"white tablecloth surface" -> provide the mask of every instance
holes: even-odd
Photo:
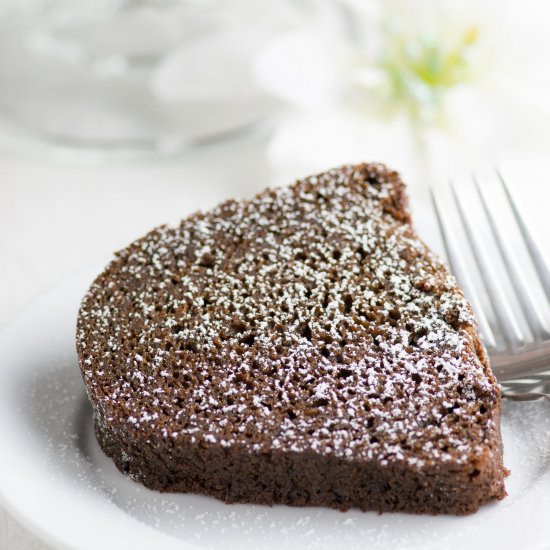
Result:
[[[275,177],[265,163],[265,144],[262,137],[202,150],[173,161],[113,164],[106,166],[64,166],[43,160],[22,159],[5,154],[0,157],[0,328],[26,304],[63,278],[91,263],[107,258],[112,253],[158,224],[175,222],[183,216],[199,208],[209,208],[224,198],[235,196],[249,196],[272,182]],[[549,236],[546,210],[550,196],[550,178],[540,177],[538,172],[526,178],[517,169],[513,184],[526,190],[522,203],[529,210],[538,230]],[[5,550],[43,549],[47,547],[22,527],[0,506],[0,549]],[[417,199],[416,220],[421,233],[435,244],[433,224],[427,217],[428,207],[420,189],[412,189]]]

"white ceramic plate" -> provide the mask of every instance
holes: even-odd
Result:
[[[95,550],[100,548],[165,549],[179,548],[272,549],[393,548],[443,549],[465,548],[538,549],[550,546],[550,403],[505,403],[503,422],[506,466],[513,471],[507,481],[508,497],[501,502],[485,506],[476,514],[466,517],[438,517],[334,511],[316,508],[302,509],[279,506],[226,505],[211,498],[191,495],[164,495],[150,491],[120,474],[99,448],[93,435],[91,410],[86,399],[76,359],[74,333],[78,303],[94,274],[94,269],[68,281],[42,298],[17,317],[0,335],[0,496],[3,504],[25,525],[53,546]]]

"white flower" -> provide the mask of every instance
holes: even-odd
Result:
[[[344,2],[324,2],[321,16],[307,28],[279,36],[264,49],[256,66],[256,77],[263,87],[292,106],[277,126],[268,150],[269,160],[284,178],[294,177],[344,162],[380,160],[402,171],[407,178],[417,182],[451,177],[456,170],[470,169],[485,163],[496,164],[510,155],[547,150],[550,143],[550,68],[547,61],[550,50],[550,37],[545,29],[545,3],[527,0],[523,2],[424,0],[412,2],[404,0],[348,0]]]

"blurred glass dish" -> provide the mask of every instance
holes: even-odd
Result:
[[[294,25],[303,15],[301,2],[282,1],[265,3],[251,0],[28,0],[4,3],[0,9],[0,121],[4,140],[15,142],[22,139],[25,143],[75,155],[90,153],[92,157],[169,155],[245,132],[265,118],[276,103],[254,83],[252,70],[255,54],[263,44],[277,33]]]

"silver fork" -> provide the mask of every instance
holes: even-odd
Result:
[[[533,270],[546,298],[538,299],[526,275],[525,266],[520,263],[516,249],[510,248],[509,229],[505,230],[492,208],[486,194],[486,189],[474,175],[473,185],[481,207],[481,220],[474,217],[451,181],[450,185],[450,206],[446,207],[441,194],[442,188],[431,188],[431,197],[450,267],[470,301],[478,319],[480,334],[489,354],[493,371],[502,386],[506,397],[517,400],[532,400],[544,397],[550,400],[550,330],[548,325],[550,293],[550,270],[547,262],[518,208],[510,189],[501,174],[497,170],[496,178],[517,226],[517,232],[532,264]],[[476,236],[476,228],[479,221],[487,225],[504,269],[497,272],[489,255],[489,244]],[[519,306],[519,313],[525,320],[522,327],[513,306],[514,300]],[[486,294],[491,304],[489,309],[481,300],[482,293]],[[464,252],[468,252],[473,261],[469,263],[464,260]],[[454,217],[460,224],[453,226],[450,219]],[[461,232],[466,248],[458,238]],[[503,279],[508,278],[508,293]],[[460,232],[453,229],[460,226]]]

